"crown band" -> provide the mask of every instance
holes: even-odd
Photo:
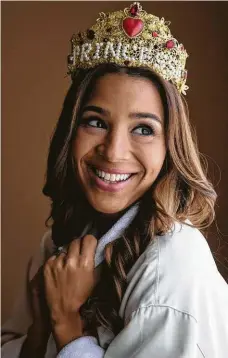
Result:
[[[172,36],[168,27],[169,23],[164,21],[164,18],[159,18],[144,11],[137,1],[123,11],[118,11],[105,14],[101,13],[95,25],[85,32],[80,32],[72,37],[71,41],[72,45],[72,52],[68,57],[68,73],[73,75],[77,68],[91,68],[103,63],[114,63],[130,67],[137,67],[142,66],[151,68],[165,79],[172,82],[177,88],[179,92],[185,94],[188,87],[186,84],[187,73],[185,66],[188,55],[182,44],[179,44],[177,40]]]

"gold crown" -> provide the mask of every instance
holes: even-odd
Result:
[[[109,13],[100,13],[95,25],[86,31],[78,33],[71,38],[72,48],[71,54],[68,57],[68,74],[73,75],[77,68],[91,68],[103,63],[114,63],[129,67],[137,67],[142,66],[151,68],[165,79],[172,82],[177,88],[179,92],[185,95],[188,88],[186,84],[187,74],[185,66],[188,55],[183,45],[178,42],[172,35],[168,27],[170,23],[144,11],[139,2],[134,2],[130,7],[123,10]]]

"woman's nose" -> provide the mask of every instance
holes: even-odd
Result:
[[[117,162],[126,161],[130,159],[130,145],[128,135],[124,133],[125,132],[120,130],[115,132],[109,133],[104,140],[98,147],[97,149],[99,154],[100,155],[110,162]]]

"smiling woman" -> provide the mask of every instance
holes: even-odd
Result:
[[[190,357],[225,358],[228,350],[227,306],[228,288],[218,271],[207,243],[202,233],[214,220],[215,191],[204,170],[190,124],[187,104],[182,95],[187,91],[185,65],[187,54],[182,45],[172,37],[164,20],[147,14],[137,2],[128,9],[107,15],[102,13],[96,25],[85,33],[73,37],[73,49],[70,58],[69,69],[72,76],[72,83],[65,100],[63,109],[50,143],[46,181],[42,192],[51,199],[51,228],[44,236],[41,245],[41,259],[28,270],[30,288],[24,300],[24,307],[29,298],[30,308],[26,309],[26,323],[22,330],[17,320],[18,316],[6,323],[3,329],[3,357],[45,357],[74,358],[79,357],[136,358],[155,357],[169,358]],[[100,37],[104,32],[112,37],[102,52]],[[121,35],[111,27],[114,22],[122,21]],[[136,35],[142,37],[138,52]],[[126,45],[127,40],[131,43],[131,47]]]
[[[109,214],[119,212],[126,209],[143,195],[151,186],[160,172],[165,158],[166,150],[164,130],[163,105],[156,86],[148,79],[116,72],[118,73],[109,73],[101,77],[94,88],[79,119],[77,134],[74,141],[73,148],[77,177],[86,195],[87,199],[97,211]]]

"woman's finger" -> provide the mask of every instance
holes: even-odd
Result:
[[[58,254],[56,258],[54,263],[55,267],[60,268],[58,269],[62,269],[64,267],[66,260],[66,255],[68,255],[64,252],[63,252],[59,254]]]
[[[97,239],[92,235],[87,235],[83,238],[82,242],[82,246],[80,260],[82,266],[87,267],[93,267],[94,265],[94,260],[97,244]]]
[[[46,261],[44,265],[44,267],[49,264],[52,264],[55,260],[58,255],[57,254],[53,254],[53,255],[49,257]]]
[[[79,259],[80,254],[81,240],[82,239],[78,238],[72,241],[68,248],[68,251],[66,256],[66,260],[69,265],[69,263],[76,266],[77,263]]]

